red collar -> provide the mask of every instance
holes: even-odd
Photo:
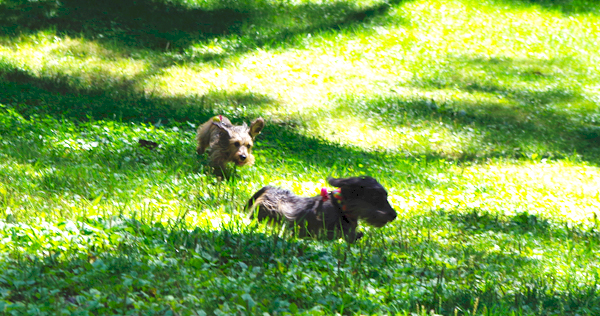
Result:
[[[328,200],[329,200],[329,194],[327,189],[323,187],[324,188],[321,188],[320,196],[322,197],[322,201],[325,202]]]

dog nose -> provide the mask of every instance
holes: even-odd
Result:
[[[397,218],[397,214],[396,212],[392,210],[391,212],[386,212],[385,216],[390,220],[387,221],[392,221],[396,219]]]
[[[243,154],[239,156],[242,161],[246,160],[247,156]]]

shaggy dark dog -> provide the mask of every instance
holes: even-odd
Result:
[[[381,227],[398,216],[387,200],[387,193],[383,186],[372,177],[362,176],[363,177],[339,178],[332,178],[328,179],[329,184],[340,189],[328,192],[323,188],[321,196],[309,197],[300,197],[287,190],[269,186],[265,186],[253,195],[246,205],[246,210],[251,212],[251,217],[255,216],[260,221],[266,220],[272,223],[281,223],[285,221],[295,224],[294,230],[299,237],[311,236],[316,237],[324,237],[330,240],[342,237],[351,243],[362,237],[362,233],[357,231],[358,219],[363,220],[376,227]]]

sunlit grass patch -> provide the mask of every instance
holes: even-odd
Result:
[[[234,61],[232,66],[219,64],[201,64],[190,69],[189,65],[183,66],[176,66],[163,70],[162,75],[155,77],[156,87],[161,95],[183,95],[195,94],[202,95],[212,90],[227,91],[252,91],[274,96],[280,106],[271,108],[270,112],[284,118],[287,114],[296,112],[307,113],[326,107],[328,98],[342,93],[350,88],[353,92],[361,94],[369,92],[369,87],[364,84],[365,80],[362,67],[355,67],[352,62],[336,56],[320,55],[325,52],[318,50],[295,50],[288,52],[259,51],[240,58]]]
[[[520,212],[524,211],[544,217],[588,225],[598,216],[597,212],[600,201],[598,194],[600,187],[598,179],[598,167],[562,162],[551,163],[541,162],[536,163],[488,165],[484,168],[477,166],[466,168],[462,176],[470,180],[473,184],[491,181],[495,186],[486,186],[490,193],[485,195],[492,197],[493,204],[498,204],[494,207],[490,205],[484,208],[491,209],[506,210],[510,212]]]
[[[413,187],[409,185],[397,183],[390,191],[390,201],[403,217],[411,217],[420,214],[428,214],[433,211],[443,210],[449,212],[483,212],[492,216],[521,216],[518,214],[527,214],[556,223],[566,223],[580,227],[595,227],[597,221],[600,198],[598,194],[600,183],[597,179],[599,171],[597,167],[575,162],[565,161],[551,162],[534,155],[530,161],[491,161],[482,164],[458,165],[451,165],[449,172],[432,172],[424,174],[425,179],[434,185],[427,187]]]
[[[84,39],[62,38],[54,34],[45,34],[41,32],[24,40],[0,49],[3,54],[4,61],[10,65],[14,65],[34,76],[45,78],[61,78],[66,81],[61,84],[70,85],[76,89],[98,89],[102,87],[108,88],[121,85],[148,70],[148,62],[126,56],[124,52],[116,52],[101,46],[94,42]]]
[[[418,32],[422,34],[423,44],[437,44],[430,47],[437,52],[443,50],[456,52],[461,50],[468,51],[473,55],[514,57],[518,55],[537,58],[552,58],[558,56],[570,55],[575,46],[585,50],[575,54],[586,56],[592,47],[589,38],[571,35],[583,32],[587,27],[591,30],[598,28],[593,15],[586,15],[566,16],[556,11],[541,9],[535,6],[502,6],[502,3],[493,1],[480,3],[476,5],[468,1],[456,1],[432,3],[428,2],[414,1],[402,6],[402,11],[396,11],[399,15],[416,24]]]

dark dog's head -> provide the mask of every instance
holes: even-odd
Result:
[[[387,193],[383,186],[372,177],[364,176],[359,177],[343,178],[329,178],[328,181],[330,185],[340,188],[343,199],[343,202],[346,206],[346,211],[348,215],[357,217],[376,227],[381,227],[396,218],[397,214],[387,200]]]
[[[261,132],[265,124],[264,119],[258,118],[253,121],[249,128],[245,122],[240,126],[236,126],[220,122],[213,122],[213,124],[222,130],[222,137],[221,142],[229,154],[228,160],[233,162],[236,166],[252,165],[254,162],[254,157],[251,152],[254,138]]]

